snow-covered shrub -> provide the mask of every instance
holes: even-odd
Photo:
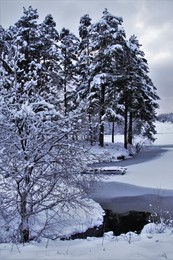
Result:
[[[165,223],[163,222],[157,224],[155,223],[149,223],[145,225],[141,233],[142,234],[154,234],[163,233],[165,231],[166,227]]]
[[[138,153],[146,146],[151,145],[151,141],[147,138],[142,136],[135,136],[133,140],[133,145],[129,148],[131,153],[133,154]]]

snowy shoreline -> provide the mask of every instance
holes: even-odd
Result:
[[[109,209],[116,213],[124,213],[131,210],[152,212],[155,210],[158,214],[162,207],[162,212],[168,212],[173,218],[173,212],[172,207],[170,210],[170,205],[173,200],[172,164],[173,152],[173,145],[171,144],[172,138],[172,133],[169,135],[162,134],[162,138],[164,141],[158,139],[154,145],[146,148],[138,154],[131,158],[117,162],[103,163],[99,165],[104,166],[118,166],[127,167],[127,174],[123,176],[117,175],[108,175],[99,187],[94,188],[95,192],[93,192],[92,198],[97,202],[105,209]],[[156,204],[158,208],[156,211]]]
[[[103,238],[88,237],[87,239],[80,239],[65,241],[56,240],[56,241],[43,240],[39,243],[33,241],[24,245],[17,245],[9,243],[5,244],[0,244],[0,259],[5,260],[67,260],[93,260],[98,259],[103,260],[107,259],[112,260],[123,260],[148,259],[152,260],[161,259],[173,259],[172,243],[173,241],[173,219],[171,218],[168,226],[163,221],[159,224],[150,223],[144,227],[140,235],[130,232],[115,237],[112,232],[106,233]],[[163,128],[162,134],[158,135],[158,139],[153,147],[147,155],[149,160],[141,161],[140,155],[135,157],[138,163],[132,165],[133,159],[125,160],[118,164],[128,163],[127,174],[123,175],[107,176],[99,190],[104,196],[105,200],[109,200],[110,204],[115,205],[122,211],[124,211],[123,198],[131,211],[133,201],[133,208],[137,201],[137,206],[144,206],[145,202],[154,212],[157,209],[162,211],[163,200],[167,201],[169,210],[170,210],[173,200],[173,182],[172,167],[173,149],[171,144],[173,143],[173,124],[163,124],[159,123],[159,127]],[[101,212],[99,207],[97,212],[95,212],[95,217],[100,217]],[[85,224],[86,218],[83,222],[81,218],[81,228]],[[170,129],[166,135],[165,128]],[[140,203],[136,199],[141,199]],[[146,195],[149,198],[146,200]],[[92,225],[92,219],[90,219],[91,223]]]

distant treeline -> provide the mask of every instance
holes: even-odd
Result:
[[[165,113],[158,115],[158,121],[163,122],[169,122],[173,123],[173,112],[169,113]]]

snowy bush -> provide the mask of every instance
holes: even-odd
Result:
[[[141,233],[144,234],[155,234],[162,233],[164,232],[166,228],[166,224],[163,222],[157,224],[155,223],[149,223],[146,225],[144,227]]]

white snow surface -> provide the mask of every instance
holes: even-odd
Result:
[[[160,156],[159,156],[154,159],[147,162],[147,161],[141,164],[127,166],[127,174],[121,178],[119,178],[123,176],[112,176],[109,180],[113,181],[126,183],[131,184],[138,186],[150,187],[151,188],[169,189],[173,189],[173,148],[167,148],[164,153]]]
[[[135,233],[131,232],[116,237],[112,235],[112,231],[105,234],[104,238],[94,238],[80,239],[68,241],[43,241],[40,243],[36,243],[32,242],[24,245],[0,244],[0,259],[3,260],[72,260],[70,259],[79,260],[132,260],[147,259],[154,260],[173,259],[173,249],[172,251],[173,234],[170,229],[166,229],[160,233],[160,229],[156,226],[158,225],[149,224],[144,229],[141,235],[136,235]]]
[[[118,175],[112,176],[107,180],[109,181],[120,182],[134,185],[139,186],[147,187],[155,189],[159,188],[160,189],[169,189],[173,190],[173,124],[169,123],[163,123],[157,122],[156,127],[157,133],[156,138],[157,138],[153,145],[153,149],[156,146],[163,146],[162,153],[151,160],[143,162],[142,164],[137,164],[131,165],[127,167],[127,174],[122,177]]]
[[[43,240],[39,243],[35,242],[34,241],[24,245],[7,244],[0,244],[0,260],[63,260],[67,259],[92,260],[117,260],[148,259],[152,260],[165,259],[173,259],[173,252],[172,248],[173,240],[173,229],[172,225],[168,227],[163,224],[164,223],[158,224],[150,223],[144,227],[142,233],[138,235],[132,232],[115,237],[111,231],[105,234],[103,238],[95,238],[79,239],[66,241],[54,240],[56,241]],[[144,187],[159,188],[169,189],[173,190],[173,137],[173,124],[169,123],[157,123],[157,139],[153,147],[162,145],[164,148],[162,153],[148,161],[143,162],[139,164],[131,165],[127,167],[127,173],[123,175],[108,176],[105,182],[123,183],[138,186],[138,190],[144,190]],[[98,209],[94,212],[96,221],[97,223],[97,214],[99,218],[101,211],[99,206]],[[114,155],[123,153],[125,151],[118,146],[118,153],[114,151]],[[120,141],[123,136],[118,136],[116,140]],[[109,143],[109,135],[105,140]],[[111,154],[107,146],[107,153]],[[83,221],[89,222],[91,219]],[[105,154],[102,150],[101,155]]]

